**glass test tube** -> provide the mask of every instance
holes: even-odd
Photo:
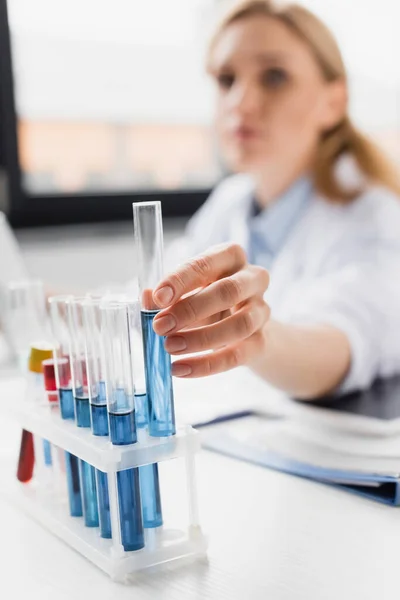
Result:
[[[133,365],[135,392],[135,419],[137,428],[142,429],[148,427],[148,407],[146,389],[143,343],[140,303],[137,299],[129,302],[128,314],[131,344],[133,360]]]
[[[14,351],[18,361],[19,370],[24,376],[28,376],[29,384],[29,393],[32,398],[40,394],[40,374],[28,374],[28,366],[30,355],[30,347],[33,339],[44,339],[46,332],[46,321],[45,298],[43,284],[41,280],[26,279],[9,282],[4,291],[1,308],[4,313],[4,331],[10,346]],[[33,474],[34,465],[34,438],[31,432],[23,429],[17,475],[18,479],[25,482],[29,481]],[[50,444],[43,439],[44,464],[51,464]],[[38,451],[37,462],[41,463],[42,453]],[[41,364],[38,370],[41,374]]]
[[[42,362],[42,367],[43,371],[45,392],[51,409],[56,408],[58,409],[59,403],[59,395],[56,383],[55,370],[57,361],[52,358],[48,358]],[[47,443],[49,447],[51,463],[54,465],[54,476],[57,481],[57,485],[62,488],[65,471],[65,464],[64,451],[60,448],[56,446],[51,446],[48,441]],[[46,445],[46,439],[42,442]]]
[[[87,371],[86,354],[83,321],[83,303],[86,298],[71,298],[67,300],[67,310],[70,341],[70,360],[72,380],[72,388],[75,404],[76,423],[78,427],[85,428],[91,428],[91,423]],[[83,504],[83,514],[86,527],[99,527],[99,519],[96,480],[95,468],[80,458],[79,462]]]
[[[28,364],[28,392],[31,400],[40,404],[43,404],[46,398],[43,366],[43,362],[52,356],[52,346],[49,342],[40,340],[40,341],[31,342],[30,347],[30,352]],[[43,448],[43,456],[39,449],[40,438],[35,435],[33,439],[35,448],[35,461],[37,470],[39,477],[44,477],[44,472],[43,467],[47,467],[52,466],[52,454],[51,445],[49,441],[45,439],[41,440]]]
[[[124,303],[111,302],[101,306],[102,318],[102,337],[106,363],[106,390],[111,442],[115,445],[127,445],[136,443],[137,439],[135,420],[134,399],[134,389],[127,309]],[[140,491],[139,472],[138,467],[117,472],[117,486],[121,539],[122,545],[126,551],[137,550],[144,547],[144,537]]]
[[[104,437],[109,435],[108,417],[105,386],[105,361],[101,335],[101,323],[100,300],[88,298],[82,303],[86,359],[88,391],[91,414],[92,431],[94,435]],[[100,529],[101,538],[112,538],[111,530],[110,507],[107,474],[96,468],[96,476]]]
[[[46,333],[46,308],[44,286],[41,280],[28,279],[24,280],[11,281],[7,285],[4,294],[4,305],[2,309],[4,312],[4,329],[11,348],[13,348],[17,357],[20,370],[25,374],[27,370],[31,342],[36,339],[42,339]]]
[[[67,300],[72,296],[54,296],[49,299],[50,319],[54,345],[53,356],[55,361],[55,370],[56,386],[59,392],[60,413],[63,419],[75,420],[74,404],[69,356],[69,348],[70,344],[68,327],[67,304]]]
[[[47,337],[46,303],[43,284],[42,280],[32,280],[28,279],[11,282],[7,285],[4,296],[4,318],[5,332],[18,357],[20,371],[27,377],[29,399],[41,402],[44,397],[44,390],[42,360],[52,355],[51,348],[47,342],[43,342]],[[22,446],[29,451],[33,443],[36,447],[41,440],[37,436],[28,442],[29,438],[32,434],[24,431],[21,443],[21,457],[27,457],[29,467],[24,475],[33,472],[33,454],[24,450]],[[43,440],[43,446],[44,458],[42,452],[37,447],[36,464],[40,473],[42,465],[51,466],[52,462],[51,455],[51,445],[47,440]]]
[[[87,369],[87,382],[93,433],[98,436],[108,436],[109,432],[105,386],[104,376],[103,372],[105,367],[104,353],[102,348],[101,331],[101,322],[100,301],[88,298],[82,302],[83,327]]]
[[[58,403],[59,397],[57,388],[56,384],[55,371],[57,359],[55,362],[54,358],[50,358],[43,361],[42,364],[46,394],[49,403],[54,405]]]
[[[54,360],[53,358],[48,358],[42,362],[43,377],[44,383],[45,393],[49,402],[52,404],[58,403],[58,394],[55,381]],[[48,440],[43,440],[44,453],[45,457],[45,465],[52,465],[52,460],[51,445]]]
[[[67,306],[67,300],[72,296],[55,296],[49,298],[50,320],[53,339],[53,355],[54,361],[56,386],[59,393],[60,413],[62,418],[68,420],[75,420],[75,415],[69,355],[69,349],[70,343],[69,336]],[[81,488],[79,476],[79,461],[77,457],[66,451],[65,454],[65,463],[70,514],[73,517],[81,517],[83,513]]]
[[[143,345],[140,312],[140,304],[137,300],[127,302],[129,332],[133,363],[133,368],[135,392],[135,416],[136,428],[139,430],[148,427],[148,411],[146,399],[145,374],[144,368]],[[143,522],[145,528],[153,528],[161,526],[163,523],[159,480],[158,465],[155,463],[139,467],[140,483],[142,506]]]
[[[164,337],[156,334],[153,328],[153,319],[159,311],[152,302],[151,292],[158,285],[163,275],[163,235],[161,209],[160,202],[133,203],[134,236],[138,269],[139,290],[141,298],[141,316],[143,335],[144,355],[149,423],[149,435],[157,437],[164,437],[176,434],[173,390],[171,370],[171,359],[164,346]]]

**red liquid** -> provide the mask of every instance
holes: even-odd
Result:
[[[69,359],[66,355],[57,359],[55,366],[58,372],[59,386],[61,388],[68,388],[72,387],[71,376],[70,364]]]
[[[34,467],[34,450],[33,437],[32,433],[23,429],[22,434],[17,473],[17,479],[22,482],[25,483],[29,482],[32,478]]]
[[[55,372],[55,361],[52,359],[47,359],[42,362],[42,366],[44,378],[44,382],[47,395],[49,402],[58,402],[58,395],[56,383]]]

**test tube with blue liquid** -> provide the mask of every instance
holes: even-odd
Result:
[[[87,370],[85,341],[83,323],[83,303],[86,298],[72,298],[67,301],[68,322],[70,339],[70,358],[72,381],[72,387],[74,399],[76,422],[77,426],[83,428],[91,428],[91,422]],[[99,527],[99,519],[96,480],[95,468],[80,458],[79,463],[82,492],[84,521],[87,527]]]
[[[69,355],[70,347],[70,343],[68,325],[67,302],[72,296],[54,296],[49,299],[49,304],[52,334],[55,341],[53,355],[56,362],[55,374],[56,378],[56,383],[59,394],[60,412],[63,419],[70,420],[74,420],[75,416]]]
[[[113,445],[129,445],[137,442],[134,402],[134,388],[128,318],[128,312],[126,303],[116,302],[101,304],[102,318],[102,340],[106,362],[106,392],[109,417],[110,438]],[[124,551],[131,551],[138,550],[144,547],[144,536],[141,501],[139,474],[138,467],[117,472],[117,486],[121,541]]]
[[[173,390],[171,368],[171,359],[164,346],[165,337],[155,334],[153,327],[153,321],[159,310],[152,301],[152,292],[161,280],[163,276],[163,235],[161,206],[160,202],[133,203],[134,235],[138,273],[139,289],[141,305],[141,321],[142,325],[148,411],[148,428],[150,436],[159,437],[166,437],[176,434]]]
[[[131,301],[127,303],[130,338],[133,362],[133,367],[135,391],[135,418],[136,426],[140,433],[148,428],[148,409],[146,391],[144,359],[141,320],[140,301]],[[160,489],[159,478],[158,465],[154,463],[139,467],[143,522],[145,528],[154,528],[159,527],[163,524]]]
[[[89,298],[82,302],[84,335],[85,341],[88,391],[91,415],[92,432],[95,436],[108,437],[109,433],[108,416],[105,386],[105,358],[102,344],[100,300]],[[111,529],[110,506],[107,474],[97,469],[95,469],[96,477],[100,528],[101,538],[112,538]]]
[[[146,389],[144,360],[143,343],[140,302],[137,300],[129,300],[128,314],[133,363],[133,367],[135,391],[135,417],[137,429],[146,429],[148,426],[148,407]]]
[[[65,420],[74,420],[75,416],[72,385],[72,381],[69,356],[70,348],[70,341],[69,336],[67,302],[71,297],[69,296],[54,296],[49,298],[49,302],[50,321],[53,340],[53,353],[56,385],[59,395],[60,410],[61,418]],[[79,459],[71,453],[65,451],[65,463],[70,514],[72,517],[81,517],[83,513],[81,487],[79,473]]]

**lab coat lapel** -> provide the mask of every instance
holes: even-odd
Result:
[[[315,272],[321,257],[321,243],[325,244],[324,236],[321,232],[324,225],[324,211],[327,203],[314,194],[308,207],[294,227],[284,246],[274,261],[270,272],[271,278],[270,285],[265,298],[273,305],[277,305],[294,286],[295,282]]]

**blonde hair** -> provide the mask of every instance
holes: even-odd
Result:
[[[336,161],[344,154],[349,154],[355,161],[365,178],[377,184],[382,185],[400,195],[400,182],[394,166],[376,144],[358,130],[351,121],[347,113],[342,120],[333,128],[323,133],[321,137],[314,167],[314,181],[317,191],[329,199],[338,202],[345,202],[353,199],[362,191],[359,189],[350,191],[340,184],[335,174]],[[346,69],[337,43],[333,35],[326,25],[310,11],[300,5],[279,3],[274,0],[243,0],[234,6],[222,21],[214,34],[209,47],[209,59],[217,41],[226,27],[242,19],[256,15],[271,17],[280,21],[309,45],[326,81],[347,80]]]

